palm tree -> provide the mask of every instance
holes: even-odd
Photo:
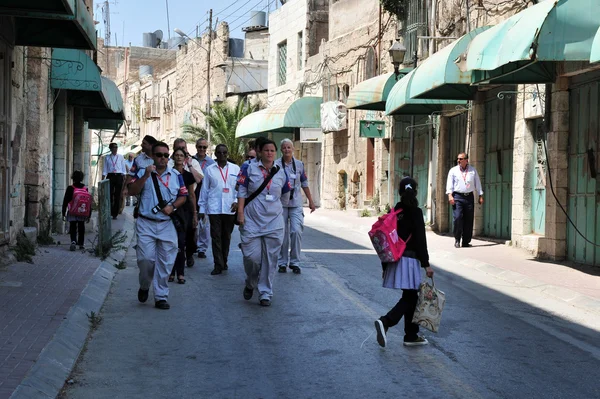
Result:
[[[212,134],[211,141],[215,144],[225,144],[229,151],[229,158],[239,165],[244,161],[245,153],[245,143],[239,138],[235,136],[237,125],[241,119],[258,109],[258,105],[251,105],[241,99],[235,106],[224,104],[215,105],[209,115],[205,111],[201,111],[205,116],[212,130]],[[183,133],[195,139],[202,138],[207,138],[207,133],[205,129],[196,125],[182,124]]]

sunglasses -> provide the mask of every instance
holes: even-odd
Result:
[[[170,154],[167,152],[168,153],[155,152],[153,155],[159,158],[163,157],[165,158],[169,158]]]
[[[461,160],[466,160],[469,158],[456,158],[460,161]]]
[[[248,160],[254,159],[257,157],[253,156],[246,156],[247,161]]]
[[[207,146],[197,146],[197,148],[203,149],[207,149],[209,147]]]

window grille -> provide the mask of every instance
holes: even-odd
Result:
[[[278,85],[282,85],[286,84],[287,72],[287,40],[278,45]]]
[[[418,51],[419,41],[418,36],[425,36],[427,32],[428,21],[426,4],[424,0],[409,0],[409,3],[405,21],[404,30],[405,45],[407,49],[405,56],[404,63],[412,65],[415,60],[415,55]]]
[[[297,50],[298,58],[297,60],[298,70],[301,70],[303,67],[303,33],[302,31],[298,33],[298,39]]]
[[[543,122],[538,125],[536,132],[536,177],[536,190],[545,190],[546,186],[546,173],[547,165],[545,152],[544,145],[544,133]]]

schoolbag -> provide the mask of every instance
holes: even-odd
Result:
[[[410,235],[406,242],[399,237],[397,231],[397,221],[398,215],[404,210],[400,207],[398,210],[392,209],[391,212],[379,217],[372,227],[368,234],[375,249],[382,263],[397,262],[401,257],[406,247],[406,243],[410,237]]]
[[[68,213],[70,216],[85,217],[89,217],[91,212],[92,198],[86,187],[80,188],[73,187],[74,191],[72,200],[68,203]]]

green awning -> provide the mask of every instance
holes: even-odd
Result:
[[[430,114],[434,112],[441,111],[445,105],[465,105],[467,102],[463,100],[445,100],[417,99],[413,98],[415,92],[412,83],[415,73],[419,70],[420,66],[408,74],[403,78],[394,86],[389,95],[386,104],[386,115],[421,115]]]
[[[92,15],[83,0],[2,0],[0,6],[0,15],[14,16],[16,37],[15,45],[29,46],[96,50],[96,34],[95,25]]]
[[[464,64],[460,64],[469,45],[476,36],[491,28],[490,26],[484,26],[476,29],[463,36],[433,55],[426,59],[418,68],[415,72],[412,84],[412,90],[415,98],[432,99],[445,100],[443,99],[468,100],[472,99],[478,88],[471,85],[472,77],[470,71],[464,71]]]
[[[592,46],[590,60],[591,63],[595,63],[600,61],[600,29],[596,32]]]
[[[241,138],[248,138],[264,136],[269,132],[276,133],[292,133],[301,128],[317,128],[321,127],[320,114],[320,105],[322,102],[322,97],[302,97],[290,103],[267,108],[253,113],[245,117],[238,123],[236,131],[236,137]]]
[[[115,83],[109,79],[100,75],[100,69],[86,53],[80,50],[68,49],[53,49],[52,54],[51,88],[67,91],[67,100],[69,104],[83,108],[84,119],[88,122],[88,127],[92,129],[106,129],[118,131],[123,124],[124,118],[122,96]]]
[[[593,39],[600,25],[597,0],[546,0],[526,9],[479,35],[472,41],[467,54],[467,70],[473,71],[473,83],[482,84],[517,84],[554,83],[556,76],[556,62],[569,61],[589,61]]]
[[[400,71],[398,77],[393,73],[384,74],[361,82],[351,89],[346,103],[347,109],[355,109],[385,111],[385,103],[392,88],[399,80],[412,70],[412,68],[407,68]]]

